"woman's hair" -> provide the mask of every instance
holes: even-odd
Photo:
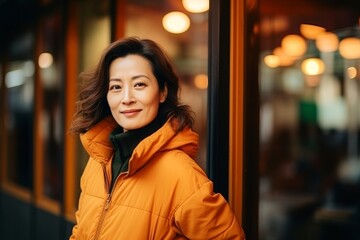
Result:
[[[167,119],[175,117],[179,123],[172,126],[177,126],[175,131],[179,131],[188,126],[192,128],[194,121],[191,110],[188,105],[181,105],[179,101],[179,88],[178,77],[175,73],[172,65],[167,55],[154,41],[147,39],[141,39],[132,37],[116,41],[109,45],[105,50],[99,62],[95,68],[81,74],[80,78],[83,82],[76,105],[77,109],[69,132],[76,133],[84,133],[97,123],[111,114],[107,99],[109,80],[109,72],[110,64],[117,58],[133,54],[141,56],[148,60],[152,68],[152,71],[157,80],[161,92],[167,86],[167,99],[160,105],[158,114],[165,115]]]

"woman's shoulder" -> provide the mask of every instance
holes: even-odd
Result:
[[[180,180],[185,182],[190,181],[194,181],[200,184],[203,183],[208,182],[209,180],[205,172],[196,161],[183,151],[179,150],[171,150],[173,151],[168,151],[160,153],[156,160],[154,162],[159,170],[160,169],[162,175],[164,175],[164,178],[171,179],[178,181]]]

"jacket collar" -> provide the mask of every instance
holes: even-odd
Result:
[[[130,158],[129,165],[129,174],[132,174],[151,160],[154,155],[158,153],[173,150],[179,150],[183,151],[195,160],[198,149],[198,135],[189,128],[186,128],[180,132],[176,132],[173,126],[177,124],[177,119],[170,119],[157,131],[144,139],[136,146]],[[87,132],[80,136],[83,146],[91,157],[95,160],[101,163],[108,163],[114,154],[113,146],[109,138],[111,133],[118,125],[111,115],[94,126]]]
[[[113,119],[112,115],[104,119],[95,125],[89,130],[85,133],[80,135],[80,139],[85,149],[92,158],[97,161],[107,163],[112,156],[114,151],[111,142],[109,138],[110,133],[118,126],[117,122]]]

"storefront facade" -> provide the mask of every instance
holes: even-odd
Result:
[[[66,239],[71,232],[79,194],[79,180],[87,159],[78,138],[70,135],[68,131],[72,118],[79,85],[78,75],[95,64],[103,49],[114,40],[129,36],[153,39],[163,46],[175,64],[181,83],[181,99],[192,107],[196,115],[195,129],[200,135],[200,151],[196,160],[214,182],[215,190],[226,197],[249,239],[335,239],[345,235],[347,239],[356,239],[360,234],[359,205],[351,198],[359,196],[359,113],[357,109],[359,89],[359,17],[357,1],[317,1],[297,0],[285,4],[277,0],[209,0],[209,7],[204,10],[192,10],[179,0],[148,1],[144,0],[93,0],[53,1],[4,1],[1,27],[0,72],[1,76],[0,89],[0,165],[0,239]],[[165,15],[177,11],[186,16],[187,28],[182,32],[174,32],[163,25]],[[277,47],[286,48],[285,37],[293,36],[291,50],[301,50],[302,45],[306,49],[288,62],[278,54]],[[302,63],[311,58],[319,59],[327,66],[323,72],[309,73],[302,70]],[[318,47],[316,43],[325,33],[334,34],[338,44],[331,50]],[[352,39],[350,55],[343,54],[347,47],[343,40]],[[277,59],[278,63],[268,62],[269,59]]]

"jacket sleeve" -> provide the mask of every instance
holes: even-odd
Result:
[[[72,240],[77,239],[76,235],[77,237],[78,224],[80,220],[80,210],[79,210],[81,206],[80,207],[81,203],[82,193],[80,194],[79,203],[79,207],[75,214],[75,218],[76,222],[72,230],[72,234],[70,235],[69,240]]]
[[[86,181],[85,182],[86,176],[86,167],[80,179],[80,189],[81,191],[80,196],[78,202],[78,208],[75,214],[75,218],[76,222],[72,230],[72,234],[70,235],[69,240],[72,240],[80,238],[77,235],[78,229],[78,225],[81,219],[82,200],[83,196],[83,190],[85,189]],[[89,161],[86,166],[87,167],[89,163]]]
[[[80,217],[80,212],[78,209],[75,214],[76,222],[72,229],[72,233],[69,238],[69,240],[72,240],[77,239],[76,236],[77,234],[78,224]],[[80,198],[81,200],[81,195]],[[80,200],[79,203],[81,202]]]
[[[76,239],[77,225],[76,223],[72,229],[72,233],[69,238],[69,240],[73,240]],[[78,218],[78,210],[75,215],[76,215],[76,222]]]
[[[180,207],[175,212],[173,219],[173,226],[178,234],[182,235],[189,239],[227,239],[245,240],[245,236],[227,202],[222,195],[213,193],[213,189],[212,182],[207,182],[198,190],[182,203]]]

